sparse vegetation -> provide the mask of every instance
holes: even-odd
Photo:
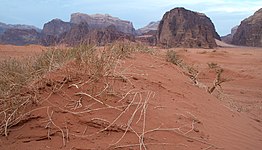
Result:
[[[229,80],[222,78],[222,73],[225,71],[221,68],[217,69],[216,70],[216,77],[213,83],[213,86],[209,87],[208,89],[208,93],[212,94],[214,90],[218,87],[222,88],[221,87],[221,85],[224,81],[225,82]]]
[[[130,56],[130,54],[135,52],[152,53],[153,51],[143,45],[130,42],[115,42],[117,43],[110,44],[104,47],[104,49],[89,45],[82,45],[73,48],[59,49],[52,48],[35,57],[24,59],[11,59],[0,62],[0,116],[2,121],[0,123],[0,134],[4,133],[7,137],[8,133],[8,129],[19,122],[24,114],[25,109],[28,104],[36,103],[38,95],[37,88],[34,81],[40,80],[43,74],[60,68],[71,61],[75,62],[80,71],[84,71],[85,75],[90,77],[90,81],[96,81],[107,76],[116,76],[115,68],[119,59],[122,59]],[[100,93],[100,94],[104,92],[104,90],[109,89],[109,85]]]
[[[179,65],[182,61],[181,60],[177,54],[174,50],[168,50],[166,54],[166,59],[167,61],[172,63],[176,65]]]
[[[208,67],[211,69],[214,69],[219,67],[217,63],[211,62],[212,63],[208,63]]]

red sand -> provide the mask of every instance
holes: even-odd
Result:
[[[45,47],[37,45],[20,46],[8,45],[0,45],[0,60],[10,58],[16,57],[14,58],[21,57],[19,58],[23,57],[34,56],[36,54],[41,52],[46,49]]]
[[[198,80],[208,85],[214,81],[214,71],[208,67],[207,63],[213,62],[222,67],[226,72],[222,75],[231,80],[222,84],[224,98],[217,97],[216,92],[212,95],[195,85],[183,72],[180,67],[165,61],[165,50],[162,50],[155,55],[143,54],[135,54],[130,58],[122,60],[116,70],[125,79],[107,80],[112,86],[106,89],[113,91],[111,95],[100,93],[107,85],[103,81],[99,81],[94,84],[85,83],[80,89],[69,85],[84,83],[90,79],[84,74],[77,74],[76,70],[72,69],[73,64],[70,64],[68,69],[60,69],[45,76],[44,83],[39,91],[40,96],[38,105],[31,106],[35,111],[26,116],[22,122],[10,129],[8,137],[0,136],[0,149],[6,150],[23,149],[28,150],[43,149],[68,149],[76,150],[99,149],[113,149],[118,146],[133,145],[133,147],[117,148],[121,149],[139,149],[139,137],[142,138],[147,149],[161,149],[174,150],[197,149],[260,150],[262,146],[262,120],[261,116],[262,94],[262,70],[262,49],[220,48],[215,51],[202,49],[189,49],[185,51],[181,49],[176,49],[186,63],[193,64],[200,72]],[[69,105],[81,98],[74,93],[84,92],[93,96],[97,95],[96,99],[102,101],[111,106],[126,106],[118,110],[109,108],[97,111],[93,109],[107,107],[87,96],[82,95],[82,107],[74,109]],[[131,127],[125,135],[125,130],[129,121],[131,121]],[[131,90],[130,94],[120,102],[117,101]],[[48,113],[50,116],[53,110],[52,122],[48,121]],[[52,94],[53,89],[60,89]],[[134,104],[125,110],[129,104]],[[135,93],[139,93],[133,100]],[[48,130],[51,139],[48,139]],[[104,132],[98,132],[105,128]],[[63,135],[65,147],[63,146]],[[72,112],[82,112],[77,114]],[[116,117],[123,114],[120,118]]]

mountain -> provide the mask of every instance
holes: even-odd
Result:
[[[42,34],[46,35],[59,36],[68,31],[71,29],[72,24],[68,22],[65,22],[59,19],[54,19],[45,24],[44,25],[42,32]]]
[[[171,10],[165,13],[165,14],[160,22],[158,29],[157,40],[158,44],[167,47],[191,47],[208,48],[212,48],[217,46],[215,40],[216,39],[220,39],[219,35],[218,35],[212,22],[205,14],[200,13],[191,11],[184,8],[175,8]]]
[[[4,31],[0,37],[0,44],[4,44],[21,45],[36,44],[40,44],[40,33],[38,32],[34,29],[25,29],[9,28]]]
[[[242,21],[233,37],[232,42],[232,44],[244,46],[262,47],[262,8],[257,11],[251,16],[247,18]]]
[[[38,28],[33,26],[27,25],[19,25],[21,24],[14,25],[2,23],[0,21],[0,44],[7,44],[20,45],[35,44],[39,44],[40,42],[40,35],[41,29]]]
[[[225,36],[223,36],[222,35],[221,40],[226,43],[231,44],[232,42],[233,37],[236,32],[238,28],[238,26],[236,26],[231,29],[231,33]]]
[[[138,35],[142,35],[148,32],[153,31],[157,31],[158,29],[158,28],[160,21],[156,21],[158,22],[151,22],[147,25],[144,27],[137,30],[136,31],[137,36]]]
[[[91,15],[80,13],[72,13],[71,16],[70,23],[77,24],[83,23],[87,23],[88,24],[90,28],[99,29],[104,29],[109,26],[111,25],[115,26],[118,31],[128,34],[135,34],[135,30],[132,23],[129,21],[122,20],[116,17],[113,17],[107,14],[97,14]]]

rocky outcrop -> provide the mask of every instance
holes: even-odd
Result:
[[[237,30],[238,26],[236,26],[231,29],[231,33],[225,36],[223,36],[222,35],[221,40],[226,43],[231,44],[232,42],[233,37]]]
[[[205,15],[201,13],[194,12],[183,8],[175,8],[170,11],[166,13],[165,14],[162,19],[160,23],[158,28],[157,41],[159,45],[167,47],[191,47],[208,48],[212,48],[217,46],[215,40],[216,39],[220,39],[219,35],[216,33],[215,28],[213,24],[209,18]]]
[[[111,25],[105,28],[101,29],[94,29],[90,28],[89,24],[83,23],[79,23],[81,24],[74,24],[70,31],[65,34],[62,40],[62,43],[65,43],[69,45],[88,44],[94,44],[100,46],[102,46],[108,43],[111,43],[115,41],[125,39],[129,40],[134,41],[134,36],[129,34],[124,33],[117,30],[115,26]]]
[[[46,23],[45,22],[43,29],[41,33],[41,43],[46,46],[53,45],[61,43],[61,41],[64,35],[65,34],[71,30],[72,24],[68,22],[65,22],[59,19],[54,19]]]
[[[71,23],[62,21],[63,20],[58,19],[54,19],[49,22],[45,24],[44,25],[42,32],[42,34],[46,35],[59,36],[66,32],[68,32],[71,28]]]
[[[40,33],[38,32],[34,29],[22,29],[10,28],[6,30],[5,30],[3,34],[0,37],[0,43],[3,44],[21,45],[36,44],[40,44]]]
[[[160,21],[156,21],[158,22],[151,22],[147,25],[144,27],[137,30],[136,31],[136,35],[143,35],[149,32],[156,31],[158,30],[158,28]]]
[[[104,14],[97,14],[91,15],[80,13],[73,13],[71,16],[70,22],[74,24],[77,24],[84,23],[88,24],[91,29],[104,29],[112,25],[116,27],[117,31],[118,31],[129,34],[135,34],[135,30],[131,22],[119,19],[120,18],[113,17],[107,14],[103,15]]]
[[[241,23],[233,37],[232,42],[232,44],[244,46],[261,47],[262,47],[262,8],[261,8],[251,16],[241,22]]]

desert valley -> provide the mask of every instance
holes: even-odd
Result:
[[[165,13],[160,21],[151,22],[146,26],[136,30],[131,22],[108,15],[98,14],[90,15],[82,13],[72,13],[69,23],[58,19],[54,19],[44,24],[43,29],[26,25],[13,25],[0,23],[0,145],[0,150],[89,150],[118,149],[161,150],[262,150],[262,8],[258,10],[251,16],[245,19],[226,36],[219,36],[210,18],[204,14],[183,8],[177,7]]]

